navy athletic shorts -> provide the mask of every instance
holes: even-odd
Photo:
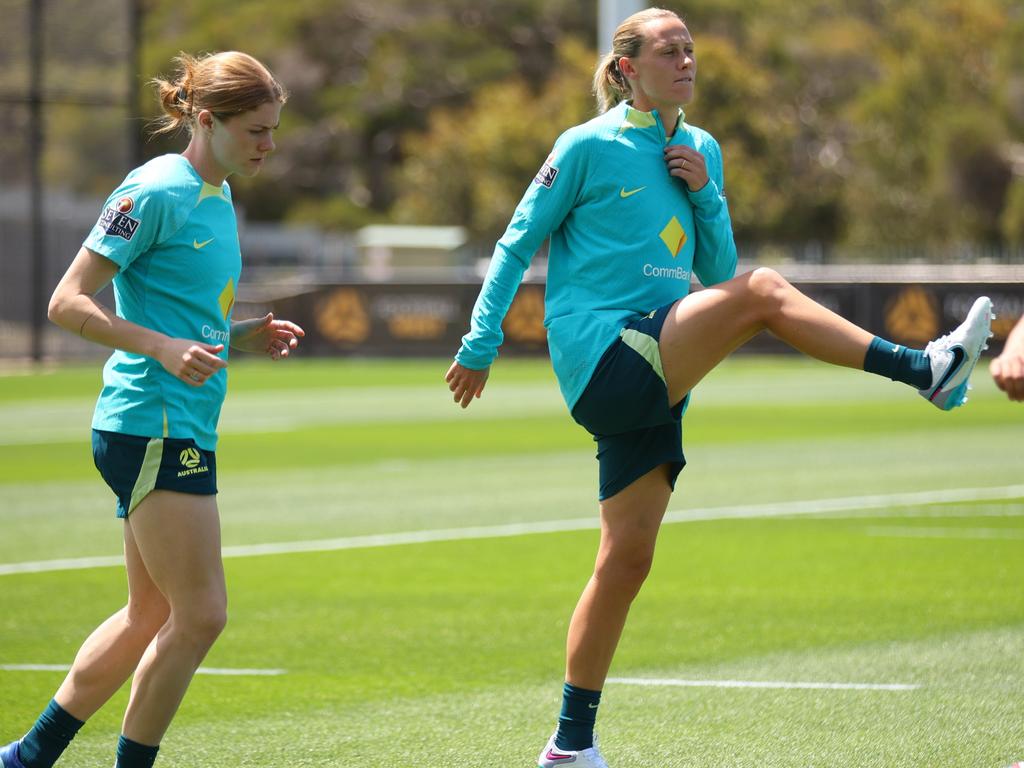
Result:
[[[199,495],[212,495],[217,493],[215,452],[202,450],[192,439],[151,438],[93,429],[92,442],[94,463],[104,479],[117,497],[117,517],[126,519],[151,490],[168,490]]]
[[[674,302],[624,326],[616,341],[606,350],[588,384],[572,411],[573,418],[592,434],[596,443],[599,466],[599,499],[604,500],[620,492],[637,479],[661,464],[669,464],[669,482],[673,490],[679,473],[686,463],[682,447],[681,421],[689,396],[674,405],[670,404],[658,345],[661,329]]]

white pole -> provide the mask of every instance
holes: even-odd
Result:
[[[598,30],[597,49],[600,56],[611,50],[612,38],[616,29],[621,22],[634,13],[646,7],[642,0],[598,0]]]

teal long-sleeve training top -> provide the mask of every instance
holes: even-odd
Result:
[[[606,113],[564,132],[517,207],[506,231],[497,244],[480,294],[473,310],[470,328],[455,359],[466,368],[483,369],[491,364],[503,339],[501,325],[529,263],[546,238],[550,238],[545,304],[545,323],[553,367],[567,405],[572,409],[587,385],[601,357],[628,322],[687,295],[693,273],[704,287],[733,278],[737,259],[730,218],[724,194],[721,149],[708,132],[685,123],[680,111],[673,136],[668,140],[659,112],[642,112],[623,102]],[[692,193],[684,181],[669,175],[664,156],[665,144],[685,144],[704,154],[709,180],[702,189]]]

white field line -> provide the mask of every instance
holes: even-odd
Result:
[[[1001,528],[968,528],[946,527],[924,527],[879,526],[867,528],[865,532],[867,536],[878,537],[926,538],[937,538],[970,540],[1024,539],[1024,530],[1016,530]]]
[[[218,668],[200,667],[195,674],[202,674],[220,676],[276,676],[286,674],[286,670],[282,669],[234,668]],[[67,665],[37,664],[0,664],[0,671],[21,671],[66,672],[71,668]]]
[[[788,689],[845,690],[911,691],[919,689],[921,685],[913,684],[834,683],[817,682],[753,681],[656,679],[645,678],[608,678],[606,682],[611,683],[658,687],[704,687],[727,688]]]
[[[1000,487],[951,489],[920,492],[771,503],[767,504],[700,508],[668,512],[663,520],[667,524],[728,519],[785,517],[930,504],[1006,500],[1024,497],[1024,484]],[[337,538],[223,547],[223,558],[230,558],[384,547],[412,544],[494,538],[595,529],[599,528],[599,519],[595,516],[585,518],[391,533]],[[122,566],[122,556],[92,557],[0,564],[0,576],[5,575]]]

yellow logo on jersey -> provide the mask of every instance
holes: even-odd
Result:
[[[198,250],[203,248],[212,242],[213,242],[214,238],[211,238],[207,240],[200,243],[198,240],[194,239],[193,243],[194,249]]]
[[[223,317],[227,319],[233,306],[235,299],[235,291],[232,278],[229,278],[227,283],[219,296],[218,301]]]
[[[646,189],[646,186],[642,186],[628,191],[623,186],[620,190],[620,198],[624,199],[629,197]]]
[[[660,234],[660,237],[670,252],[673,258],[677,256],[687,241],[687,236],[685,231],[677,218],[674,215]]]

